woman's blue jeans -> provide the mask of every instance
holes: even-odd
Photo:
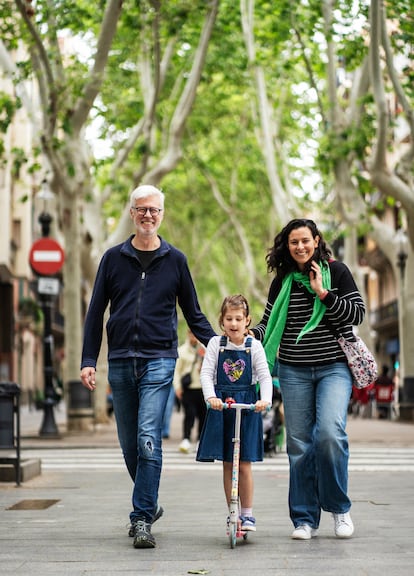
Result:
[[[290,516],[295,527],[305,523],[315,529],[319,526],[321,510],[336,513],[348,512],[352,504],[347,494],[348,486],[348,438],[345,430],[346,426],[348,406],[352,389],[352,379],[347,363],[338,362],[318,367],[301,367],[279,363],[279,377],[283,402],[288,454],[290,467],[289,494],[289,504]]]
[[[130,514],[130,521],[143,520],[151,522],[157,507],[158,494],[162,465],[162,430],[164,413],[173,378],[176,360],[172,358],[147,359],[143,358],[132,358],[121,360],[109,360],[108,378],[113,394],[113,403],[119,441],[128,471],[134,483],[132,500],[133,510]]]

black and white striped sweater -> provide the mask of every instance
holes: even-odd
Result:
[[[331,281],[331,289],[323,301],[326,306],[326,311],[324,317],[318,327],[304,336],[296,343],[298,335],[309,319],[312,313],[313,305],[312,301],[314,296],[309,293],[305,287],[293,282],[292,287],[285,330],[280,344],[278,356],[279,362],[303,366],[328,364],[338,361],[347,361],[337,341],[334,329],[348,340],[354,340],[353,327],[362,323],[365,313],[365,306],[349,268],[343,263],[336,261],[330,261]],[[281,288],[281,282],[276,276],[271,284],[265,309],[262,319],[252,330],[256,338],[262,341],[273,305]],[[329,318],[329,325],[324,321],[325,317]]]

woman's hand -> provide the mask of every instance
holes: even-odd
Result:
[[[322,296],[326,291],[323,287],[322,282],[322,276],[321,269],[319,265],[316,261],[312,261],[309,276],[310,281],[310,285],[318,297]]]

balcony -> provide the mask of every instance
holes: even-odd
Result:
[[[378,331],[386,329],[392,329],[398,326],[398,300],[394,300],[370,312],[370,323],[372,329]]]

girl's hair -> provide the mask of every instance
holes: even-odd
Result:
[[[219,318],[219,324],[220,328],[223,328],[223,320],[226,313],[229,308],[233,309],[237,309],[241,308],[244,310],[246,318],[250,315],[249,312],[249,305],[247,300],[242,294],[236,294],[238,295],[233,295],[225,297],[221,306]]]
[[[326,243],[320,231],[313,220],[307,219],[293,219],[275,237],[273,246],[269,250],[266,259],[268,271],[276,271],[276,275],[282,279],[290,272],[296,270],[296,264],[290,254],[288,246],[288,239],[291,232],[296,229],[306,227],[311,231],[313,238],[319,237],[319,241],[318,246],[315,250],[315,254],[314,258],[319,261],[328,261],[331,256],[331,252]]]

